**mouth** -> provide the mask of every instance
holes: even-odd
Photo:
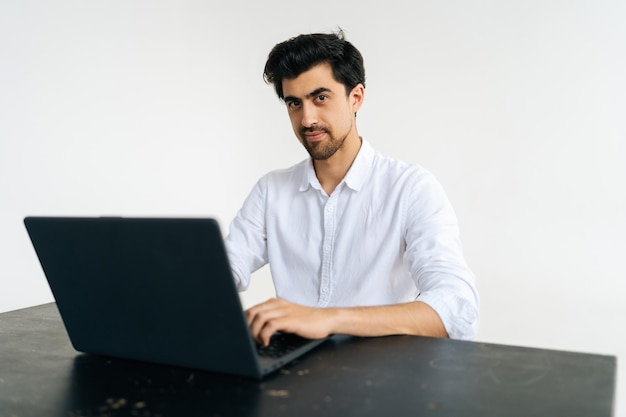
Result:
[[[323,139],[327,133],[325,130],[317,129],[319,130],[306,130],[301,133],[303,133],[303,137],[309,142],[317,142]]]
[[[316,132],[318,133],[306,134],[305,133],[305,137],[308,142],[316,142],[320,141],[324,137],[326,133],[324,132]]]

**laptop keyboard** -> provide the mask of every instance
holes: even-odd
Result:
[[[294,334],[286,333],[275,333],[270,339],[270,344],[265,347],[257,343],[257,349],[260,356],[271,358],[278,358],[287,354],[310,342],[311,339],[304,338]]]

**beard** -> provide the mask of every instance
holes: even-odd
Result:
[[[339,138],[335,137],[329,129],[323,126],[316,126],[309,128],[302,128],[299,133],[300,133],[299,137],[301,142],[313,160],[326,160],[333,156],[343,145],[347,136],[347,134]],[[325,132],[327,136],[325,140],[314,142],[309,142],[306,138],[305,133],[311,133],[314,132]]]

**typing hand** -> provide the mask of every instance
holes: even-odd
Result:
[[[331,332],[331,326],[333,315],[333,310],[308,307],[296,304],[277,298],[272,298],[247,310],[246,314],[253,338],[259,343],[264,346],[268,346],[270,338],[275,332],[279,331],[298,334],[300,336],[311,339],[316,339],[328,336]]]

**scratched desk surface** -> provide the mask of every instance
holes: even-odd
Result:
[[[54,303],[0,314],[0,417],[59,416],[143,416],[147,417],[168,416],[436,416],[611,416],[613,412],[616,361],[614,357],[508,346],[404,336],[365,339],[359,338],[343,338],[329,341],[311,353],[263,380],[254,380],[188,369],[157,365],[77,353],[71,346]]]

